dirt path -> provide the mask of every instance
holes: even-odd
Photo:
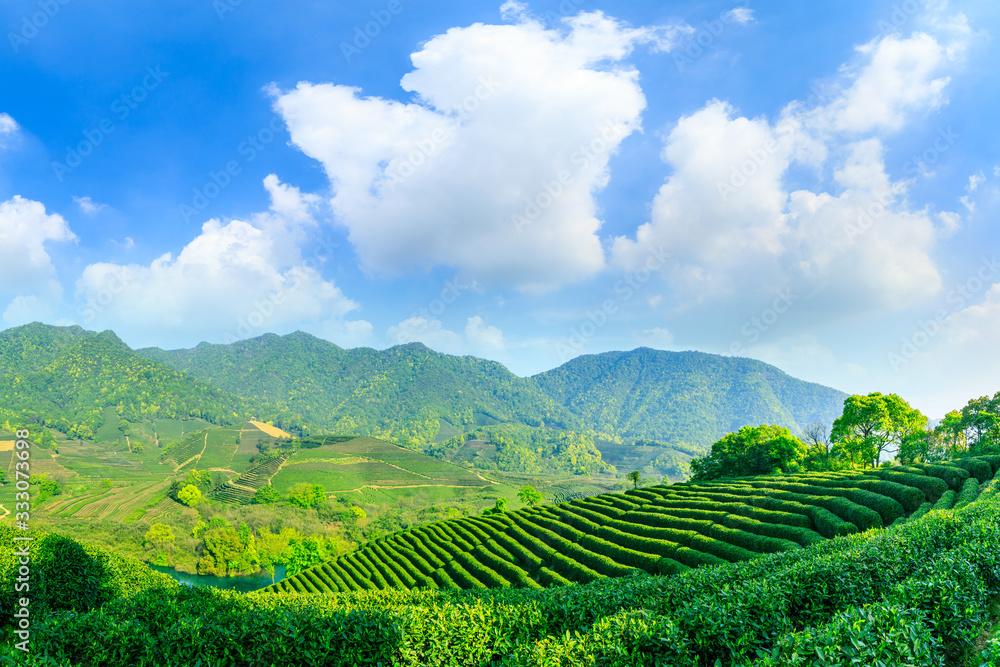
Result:
[[[5,518],[10,514],[10,510],[7,509],[4,505],[0,504],[0,509],[4,510],[2,515],[0,515],[0,520],[4,519]]]
[[[126,442],[130,453],[133,453],[132,450],[130,443],[130,440],[128,435],[126,435]]]
[[[175,467],[174,472],[178,471],[192,461],[199,460],[203,456],[204,452],[207,447],[207,439],[208,435],[206,432],[203,448],[199,453],[191,457],[187,460]]]
[[[342,490],[328,491],[327,495],[342,493],[356,492],[365,488],[380,489],[394,489],[417,488],[432,488],[436,487],[445,488],[483,488],[467,485],[433,484],[397,485],[370,485],[363,485],[357,488],[348,490]],[[487,482],[490,480],[482,480]]]
[[[476,472],[476,476],[481,480],[485,482],[487,482],[494,485],[501,485],[501,483],[481,477],[483,476],[480,473]]]

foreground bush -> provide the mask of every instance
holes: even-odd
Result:
[[[934,511],[915,521],[742,562],[698,569],[668,578],[641,574],[554,589],[510,589],[467,591],[372,591],[326,596],[265,593],[244,594],[179,586],[139,575],[135,585],[112,573],[118,587],[108,589],[100,578],[94,585],[108,595],[68,606],[51,592],[49,612],[34,618],[34,664],[108,665],[414,665],[470,667],[476,665],[621,665],[821,665],[936,665],[971,648],[986,617],[989,601],[1000,594],[1000,503],[993,482],[975,503],[960,511]],[[33,664],[19,652],[7,648],[14,664]]]

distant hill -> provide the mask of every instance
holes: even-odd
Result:
[[[179,418],[198,417],[217,424],[233,424],[260,413],[275,420],[277,413],[209,385],[202,381],[135,353],[112,332],[94,333],[75,327],[54,327],[35,323],[0,332],[0,423],[21,421],[20,415],[29,415],[49,426],[75,436],[90,437],[105,423],[105,408],[114,407],[120,418],[135,422],[148,418]]]
[[[365,348],[347,350],[299,331],[284,337],[270,334],[228,345],[201,344],[190,350],[141,349],[139,353],[250,400],[267,401],[337,433],[367,435],[420,446],[501,422],[597,432],[609,438],[658,440],[684,450],[704,451],[718,438],[745,425],[776,423],[798,431],[813,421],[832,422],[840,413],[846,394],[824,386],[795,379],[779,369],[759,361],[694,352],[665,352],[647,348],[579,357],[551,371],[521,379],[496,362],[436,353],[418,342],[381,351]]]
[[[555,369],[530,378],[541,390],[594,430],[627,439],[651,439],[682,447],[703,449],[724,435],[745,426],[772,423],[788,427],[797,433],[813,421],[831,422],[840,415],[846,394],[825,386],[796,379],[775,367],[756,360],[694,352],[672,352],[640,348],[627,352],[612,352],[578,357]]]
[[[681,458],[660,450],[665,446],[684,458],[707,449],[718,438],[745,425],[775,423],[799,431],[814,420],[830,423],[840,413],[845,394],[830,388],[798,380],[760,361],[694,352],[666,352],[644,348],[579,357],[551,371],[522,379],[494,361],[436,353],[418,342],[381,351],[365,348],[347,350],[302,332],[281,336],[271,334],[227,345],[201,344],[193,349],[166,351],[154,347],[133,351],[112,332],[95,333],[83,329],[32,324],[0,332],[0,427],[19,413],[34,415],[75,434],[95,433],[105,419],[105,408],[114,407],[123,420],[199,417],[222,426],[257,418],[285,428],[315,428],[339,434],[379,437],[413,449],[446,444],[451,457],[464,455],[461,436],[475,430],[477,441],[517,448],[499,456],[505,460],[552,448],[548,458],[574,442],[553,433],[591,433],[577,444],[582,454],[643,440],[650,449],[638,459],[621,450],[614,453],[621,465],[642,467],[665,454],[649,471],[675,469]]]
[[[382,438],[403,444],[420,446],[481,426],[503,422],[512,422],[541,427],[542,423],[572,429],[580,426],[566,410],[531,383],[519,378],[501,364],[469,356],[459,357],[434,352],[422,344],[413,343],[381,351],[368,348],[345,349],[300,331],[284,337],[271,334],[227,345],[202,343],[193,349],[166,351],[155,348],[140,349],[138,353],[250,400],[265,401],[302,415],[306,420],[336,433],[364,435]]]

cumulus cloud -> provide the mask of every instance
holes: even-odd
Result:
[[[882,136],[900,129],[910,118],[946,103],[944,90],[949,78],[940,72],[948,60],[948,50],[928,34],[916,33],[907,39],[889,34],[859,48],[859,62],[843,69],[841,85],[812,105],[794,101],[775,120],[742,117],[730,104],[715,100],[680,120],[666,138],[662,157],[672,171],[654,199],[650,221],[639,228],[633,238],[619,237],[613,241],[613,259],[629,269],[649,246],[665,245],[677,260],[666,273],[672,290],[683,301],[751,295],[756,285],[766,292],[775,285],[791,284],[838,305],[837,309],[906,308],[940,291],[942,281],[931,255],[937,239],[957,228],[957,215],[910,208],[906,194],[912,183],[892,180],[885,166]],[[792,190],[787,184],[789,171],[797,165],[832,178],[822,187]]]
[[[17,196],[0,204],[0,295],[25,297],[22,305],[29,302],[33,294],[40,299],[50,301],[59,299],[62,291],[53,262],[46,249],[47,243],[73,241],[78,240],[64,219],[57,214],[47,214],[44,204]]]
[[[638,43],[660,43],[667,35],[662,29],[631,28],[599,12],[581,13],[552,28],[526,16],[522,4],[506,2],[504,14],[518,24],[457,27],[426,42],[412,57],[414,69],[402,78],[401,87],[413,97],[406,103],[364,95],[360,89],[331,84],[300,83],[294,90],[276,93],[275,107],[287,123],[294,145],[322,163],[333,187],[332,208],[366,268],[391,275],[445,265],[459,270],[460,275],[492,285],[511,286],[526,292],[544,292],[586,278],[605,267],[595,195],[609,181],[608,161],[626,137],[638,130],[645,101],[634,69],[622,62]]]
[[[99,263],[87,266],[77,283],[78,313],[85,325],[95,321],[111,326],[131,340],[155,343],[166,335],[193,343],[205,340],[225,342],[302,325],[323,331],[334,340],[341,334],[352,341],[371,326],[364,321],[346,322],[344,316],[360,307],[321,275],[321,262],[332,257],[333,248],[324,240],[308,242],[310,230],[318,225],[311,214],[319,199],[282,183],[273,174],[263,181],[273,200],[269,211],[252,216],[250,221],[234,220],[224,223],[214,218],[203,224],[201,234],[186,245],[176,257],[168,252],[147,265]]]

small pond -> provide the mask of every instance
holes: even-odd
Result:
[[[150,565],[150,567],[154,570],[168,575],[180,583],[192,586],[207,586],[216,588],[241,592],[249,592],[264,588],[272,583],[270,576],[265,573],[247,576],[220,577],[208,575],[194,575],[178,571],[170,567]],[[275,582],[282,580],[285,576],[286,569],[284,565],[275,566]]]

